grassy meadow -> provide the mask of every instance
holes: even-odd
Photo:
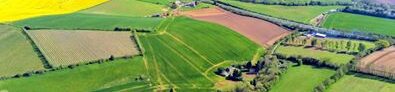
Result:
[[[110,0],[110,1],[94,7],[80,11],[80,13],[98,14],[109,15],[131,16],[137,17],[150,16],[150,15],[163,12],[164,6],[150,3],[140,1],[136,0]]]
[[[82,92],[99,90],[103,90],[111,88],[116,85],[121,85],[134,84],[136,85],[129,85],[129,87],[140,86],[148,86],[148,83],[142,83],[134,80],[140,75],[146,75],[144,64],[142,57],[136,57],[133,59],[123,60],[119,60],[103,64],[97,64],[81,66],[73,69],[66,69],[53,72],[48,72],[42,75],[36,75],[26,78],[11,79],[2,81],[0,81],[0,87],[1,91],[18,92],[27,92],[25,91],[34,92],[49,92],[58,91],[71,92],[69,91],[78,92]]]
[[[382,81],[382,79],[372,76],[360,74],[355,74],[353,75],[346,75],[328,88],[326,92],[393,92],[395,89],[395,83],[393,82],[388,82]]]
[[[0,22],[10,22],[19,20],[24,19],[41,16],[48,15],[60,14],[64,14],[76,12],[85,9],[107,2],[109,0],[83,0],[85,1],[77,0],[28,0],[30,1],[22,0],[2,0],[0,4],[0,8],[2,13],[0,15]]]
[[[17,28],[6,25],[0,25],[0,76],[12,76],[16,74],[20,74],[36,70],[40,70],[44,69],[43,65],[37,53],[35,53],[32,46],[25,36],[23,35],[22,30],[21,30]]]
[[[285,55],[299,55],[303,57],[310,57],[322,60],[326,59],[333,63],[338,64],[346,64],[351,60],[355,57],[354,56],[345,54],[338,54],[330,52],[317,50],[303,48],[303,47],[284,46],[283,46],[280,46],[276,51],[276,53],[279,53]],[[301,53],[302,52],[304,53]]]
[[[165,5],[170,5],[170,3],[175,1],[177,0],[137,0],[139,1],[146,2],[154,4]],[[178,0],[180,1],[187,2],[192,1],[194,0]]]
[[[290,65],[288,70],[284,73],[286,74],[281,75],[280,80],[274,85],[270,91],[273,92],[309,92],[313,91],[313,88],[324,81],[326,79],[333,75],[336,72],[334,71],[329,69],[321,68],[316,68],[312,66],[306,65],[298,66],[294,66]]]
[[[112,30],[116,27],[122,27],[141,28],[145,28],[152,29],[158,25],[162,19],[160,18],[151,18],[137,17],[117,16],[105,15],[91,14],[86,14],[76,13],[72,14],[58,15],[50,16],[46,16],[29,19],[15,22],[12,24],[23,27],[24,26],[28,26],[32,28],[36,28],[57,29],[91,29],[108,30]]]
[[[290,6],[274,5],[270,5],[258,4],[248,3],[232,0],[222,0],[222,1],[235,6],[248,10],[263,14],[269,15],[275,17],[286,19],[298,22],[309,24],[312,19],[316,17],[322,13],[326,12],[332,9],[342,8],[345,6]]]
[[[169,19],[159,27],[160,31],[156,34],[146,34],[140,36],[145,52],[146,60],[152,62],[147,62],[149,66],[148,70],[155,72],[150,72],[150,76],[155,76],[154,80],[158,80],[158,83],[164,85],[170,85],[181,89],[193,87],[204,88],[211,88],[218,78],[216,76],[212,76],[211,67],[214,67],[230,60],[240,61],[252,59],[255,52],[259,46],[238,34],[229,29],[219,25],[194,20],[184,17],[178,17],[173,19]],[[190,26],[187,28],[184,26]],[[200,26],[206,26],[203,28]]]
[[[329,17],[328,16],[323,24],[323,27],[328,28],[338,29],[346,31],[352,31],[367,32],[381,34],[393,36],[395,36],[395,27],[393,27],[395,24],[395,20],[391,19],[382,18],[369,16],[353,14],[349,13],[337,13],[333,14],[330,14]]]

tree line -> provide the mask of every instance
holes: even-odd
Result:
[[[286,40],[284,44],[283,42],[283,45],[288,46],[301,46],[307,48],[314,48],[331,52],[344,54],[357,55],[358,53],[368,49],[368,47],[364,44],[361,42],[354,42],[350,40],[334,40],[322,38],[309,37],[305,36],[295,36],[297,37],[292,37]]]
[[[358,1],[357,3],[351,6],[347,6],[344,10],[343,8],[343,12],[345,12],[357,14],[372,16],[377,17],[387,18],[391,19],[395,19],[395,7],[388,4],[373,3],[368,1]]]
[[[294,6],[307,6],[311,5],[326,6],[340,5],[345,6],[352,5],[352,1],[342,0],[331,1],[319,0],[301,1],[303,2],[291,1],[275,0],[237,0],[239,1],[253,3],[261,4],[272,5],[277,5]]]

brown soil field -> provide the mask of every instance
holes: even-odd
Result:
[[[358,69],[363,72],[368,73],[376,74],[384,76],[383,73],[388,73],[395,74],[395,47],[393,46],[394,47],[387,48],[381,51],[375,52],[373,54],[369,55],[368,56],[363,58],[358,65]]]
[[[220,24],[227,27],[232,29],[248,38],[253,41],[264,47],[268,47],[274,44],[275,42],[276,41],[289,34],[290,32],[283,28],[269,22],[262,20],[254,18],[239,15],[229,12],[217,7],[213,8],[211,8],[196,10],[184,12],[181,14],[183,15],[194,18],[195,19]]]
[[[135,43],[134,39],[131,38],[132,35],[131,32],[97,31],[75,30],[71,31],[63,30],[33,30],[28,32],[46,58],[51,65],[56,67],[61,66],[66,66],[72,64],[85,63],[96,60],[104,59],[108,59],[112,55],[115,57],[119,57],[132,56],[140,53],[139,52]]]

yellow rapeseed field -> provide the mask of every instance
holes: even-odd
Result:
[[[61,14],[70,13],[74,12],[94,6],[105,2],[109,0],[0,0],[0,22],[10,22],[23,19],[40,16],[46,15]]]

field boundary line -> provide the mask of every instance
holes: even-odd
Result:
[[[264,52],[262,50],[264,49],[262,48],[258,48],[256,51],[255,55],[253,56],[251,62],[252,64],[256,64],[260,57],[260,55],[261,53],[259,52]]]
[[[206,57],[201,54],[196,50],[192,47],[187,44],[180,39],[169,33],[165,33],[174,39],[179,42],[183,45],[184,45],[189,49],[205,60],[207,62],[212,65],[213,65],[215,64],[210,61],[211,60],[206,59],[208,58]]]
[[[204,73],[207,75],[210,70],[214,69],[214,68],[219,66],[225,63],[232,62],[227,60],[222,62],[221,62],[214,65],[207,69]]]
[[[164,84],[162,80],[161,81],[161,77],[171,85],[177,87],[178,87],[178,86],[174,84],[161,72],[157,63],[157,60],[155,55],[153,54],[152,54],[153,61],[155,66],[155,69],[157,73],[158,81],[159,81],[161,86],[159,87],[164,87],[164,85],[162,84]],[[152,47],[151,42],[148,42],[149,46],[150,49],[152,53],[154,53],[155,53]]]
[[[159,86],[162,87],[163,83],[163,81],[161,79],[161,73],[159,69],[158,68],[157,62],[155,56],[156,55],[152,55],[153,60],[155,68],[157,79],[158,83],[159,81]],[[152,47],[150,42],[148,42],[149,47],[151,52],[154,53],[154,51]]]
[[[204,72],[198,69],[200,68],[198,68],[187,59],[182,55],[176,51],[168,45],[164,43],[164,42],[159,39],[157,40],[159,41],[173,52],[178,55],[181,55],[179,56],[189,64],[196,70],[209,80],[212,82],[215,82],[210,79],[212,78],[209,78],[206,74],[202,73]],[[176,71],[178,71],[177,69]]]
[[[195,86],[194,83],[195,82],[190,81],[186,78],[184,74],[177,70],[179,68],[176,68],[173,64],[168,62],[169,61],[164,60],[164,62],[170,66],[176,73],[178,75],[182,77],[182,79],[186,80],[188,82],[194,86]]]
[[[46,55],[42,48],[41,49],[39,44],[37,44],[37,42],[32,36],[25,28],[21,28],[22,30],[22,32],[29,41],[29,42],[33,48],[34,51],[38,56],[42,62],[42,66],[43,65],[45,69],[52,69],[53,67],[54,66],[50,64],[48,59],[50,58],[47,56]]]
[[[141,86],[136,86],[129,88],[118,90],[116,91],[120,92],[124,92],[128,90],[140,88],[146,87],[148,85],[139,85]]]
[[[366,68],[370,68],[372,65],[372,64],[376,62],[382,58],[389,55],[390,54],[395,53],[395,51],[388,51],[390,52],[386,52],[382,55],[376,58],[371,62],[368,63]]]

